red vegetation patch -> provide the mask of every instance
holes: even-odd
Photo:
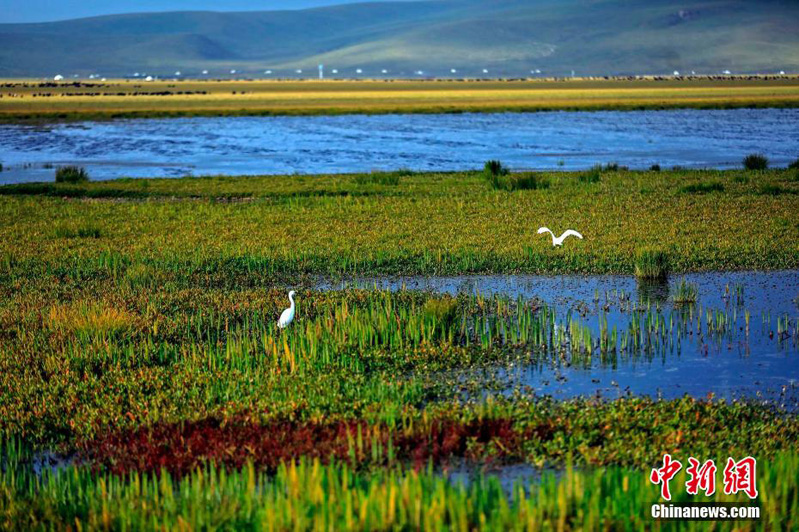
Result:
[[[102,466],[116,473],[166,470],[175,475],[184,475],[203,463],[210,461],[238,468],[250,460],[259,468],[274,471],[280,463],[302,457],[347,461],[354,465],[380,465],[395,461],[411,461],[417,465],[425,465],[431,460],[437,464],[453,457],[474,458],[522,458],[522,443],[527,438],[549,439],[553,431],[549,425],[526,430],[524,434],[515,429],[511,419],[477,419],[466,421],[450,419],[438,419],[417,423],[411,429],[393,429],[360,421],[340,421],[328,423],[292,422],[274,422],[264,425],[241,419],[231,420],[206,419],[201,421],[176,424],[162,424],[105,437],[83,444],[81,458],[97,466]]]

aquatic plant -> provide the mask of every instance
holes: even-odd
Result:
[[[640,249],[636,254],[635,263],[635,273],[636,277],[644,279],[664,279],[669,276],[670,267],[668,254],[664,250],[652,248]]]
[[[745,169],[750,170],[767,170],[769,163],[768,159],[764,154],[754,153],[746,156],[743,160],[743,165]]]
[[[84,183],[89,181],[89,177],[88,173],[84,168],[76,166],[63,166],[56,169],[55,180],[56,183]]]
[[[698,286],[694,283],[690,283],[683,277],[672,291],[672,299],[675,305],[687,305],[696,303],[698,299]]]
[[[55,472],[45,468],[40,476],[30,470],[31,454],[18,450],[7,453],[7,465],[0,474],[0,514],[8,529],[165,530],[181,529],[350,530],[511,530],[562,529],[566,530],[645,529],[652,526],[651,505],[658,496],[658,487],[652,485],[644,471],[627,467],[589,468],[580,469],[569,463],[561,471],[545,471],[540,480],[503,487],[498,476],[476,470],[466,483],[447,472],[425,467],[415,470],[399,467],[366,473],[358,472],[341,461],[325,465],[316,459],[304,459],[281,464],[273,475],[257,471],[250,463],[236,469],[208,463],[180,479],[166,473],[119,475],[99,474],[89,469],[71,466]],[[783,453],[757,462],[760,520],[710,522],[706,527],[693,523],[690,529],[747,530],[796,529],[799,512],[795,479],[799,472],[799,459],[795,453]],[[742,495],[729,496],[720,489],[702,502],[750,504]],[[673,491],[673,504],[696,501],[682,489]],[[671,482],[682,487],[688,478],[684,468]]]

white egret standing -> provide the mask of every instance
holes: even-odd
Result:
[[[572,230],[568,230],[564,232],[561,236],[556,238],[554,233],[546,227],[542,227],[538,229],[538,234],[549,233],[553,236],[552,237],[553,247],[558,246],[562,246],[565,239],[570,236],[574,236],[580,239],[584,239],[582,235],[576,231]]]
[[[278,326],[281,330],[285,328],[293,321],[295,314],[295,303],[294,299],[295,291],[291,290],[288,295],[290,302],[290,307],[284,310],[281,315],[278,322]]]

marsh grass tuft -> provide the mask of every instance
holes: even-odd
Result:
[[[64,166],[56,169],[55,179],[56,183],[84,183],[90,181],[88,173],[84,168],[76,166]]]
[[[689,282],[684,278],[682,278],[673,291],[672,299],[675,305],[681,306],[686,305],[691,305],[696,303],[698,299],[698,286],[694,283]]]
[[[799,159],[797,159],[788,165],[788,169],[799,169]]]
[[[722,192],[725,190],[723,184],[718,182],[708,183],[701,182],[684,186],[680,190],[681,192],[686,193],[699,194],[703,194],[715,192]]]
[[[510,173],[509,169],[502,164],[500,160],[488,160],[484,165],[483,172],[485,176],[491,176],[495,177],[504,176],[508,175]]]
[[[75,228],[67,226],[63,226],[55,228],[55,236],[58,238],[100,238],[102,235],[102,231],[98,226],[91,224],[87,224]]]
[[[107,306],[106,304],[95,302],[74,302],[70,303],[53,305],[49,310],[47,317],[47,323],[52,330],[60,331],[74,334],[79,337],[96,338],[116,337],[132,329],[135,322],[134,317],[124,309]]]
[[[579,182],[589,184],[593,184],[601,182],[601,177],[602,169],[601,165],[596,165],[589,170],[579,174],[578,177]]]
[[[494,175],[487,176],[488,181],[493,189],[506,191],[548,189],[550,186],[550,181],[532,172],[502,175],[492,176]]]
[[[658,164],[655,164],[651,165],[649,170],[652,172],[660,172],[661,170],[661,166]]]
[[[664,279],[668,277],[670,267],[667,253],[662,250],[649,248],[638,251],[635,261],[635,274],[637,278],[655,280]]]
[[[368,174],[361,174],[356,176],[355,179],[356,184],[361,185],[368,185],[370,184],[388,186],[395,186],[399,185],[401,177],[407,175],[398,170],[397,172],[376,172]]]
[[[759,195],[776,196],[792,192],[778,185],[774,184],[764,184],[759,188],[758,193]]]
[[[748,155],[743,159],[743,163],[744,167],[748,170],[765,170],[768,168],[769,162],[768,158],[765,155],[757,153],[752,154]]]
[[[450,297],[433,298],[426,301],[423,306],[423,312],[426,318],[434,322],[442,329],[446,329],[452,326],[455,321],[457,316],[458,304],[457,299]]]

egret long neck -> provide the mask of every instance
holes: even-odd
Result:
[[[295,307],[294,295],[292,294],[289,295],[290,303],[290,307],[293,308]]]

